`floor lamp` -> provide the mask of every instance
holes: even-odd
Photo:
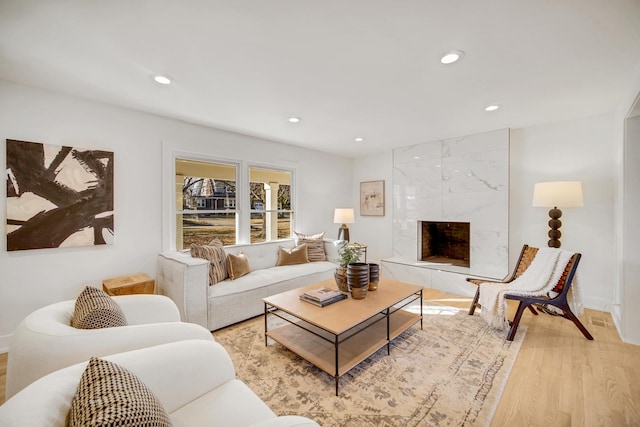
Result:
[[[354,210],[350,208],[336,208],[334,212],[334,223],[338,224],[342,224],[339,230],[338,240],[344,240],[349,241],[349,230],[347,224],[354,223]]]
[[[550,219],[548,223],[550,229],[548,233],[549,240],[548,247],[560,248],[561,244],[560,239],[561,235],[560,228],[563,223],[559,220],[563,213],[558,207],[566,208],[583,206],[583,202],[582,185],[580,181],[566,181],[562,182],[544,182],[535,184],[534,189],[532,207],[552,207],[549,211]]]

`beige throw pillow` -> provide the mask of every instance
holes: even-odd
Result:
[[[240,252],[238,255],[228,254],[226,259],[228,272],[230,280],[234,280],[247,274],[251,272],[249,261],[244,253]]]
[[[74,312],[71,319],[71,326],[80,329],[96,329],[112,327],[126,326],[128,323],[120,307],[110,296],[100,289],[90,286],[86,286],[75,301]]]
[[[222,244],[217,238],[208,245],[198,245],[192,244],[190,248],[190,255],[195,258],[201,258],[209,261],[209,284],[212,285],[224,280],[228,277],[226,262],[226,254]]]
[[[303,243],[303,244],[290,249],[280,247],[278,254],[278,260],[276,265],[279,266],[293,265],[305,263],[309,262],[307,251],[307,244]]]
[[[105,426],[140,427],[171,427],[172,423],[163,405],[152,391],[136,376],[126,369],[114,363],[94,357],[92,357],[81,377],[80,382],[71,403],[71,409],[68,416],[68,426],[72,427],[81,426]]]
[[[294,232],[295,236],[295,242],[296,246],[303,244],[307,244],[307,248],[308,258],[310,262],[325,261],[327,260],[326,253],[325,253],[323,237],[324,237],[324,232],[316,234],[310,235],[306,235],[298,232]]]

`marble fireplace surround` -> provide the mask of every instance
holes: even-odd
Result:
[[[393,155],[393,257],[381,261],[388,275],[411,282],[431,281],[434,274],[439,276],[447,272],[502,280],[508,273],[509,187],[509,128],[483,133],[431,142],[395,149]],[[466,267],[420,261],[418,253],[420,245],[418,227],[420,221],[470,222],[470,266]],[[445,282],[452,278],[440,278]],[[454,291],[461,289],[444,289]]]

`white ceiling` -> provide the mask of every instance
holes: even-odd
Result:
[[[0,0],[0,78],[196,123],[349,156],[507,127],[515,128],[613,111],[630,86],[634,67],[640,63],[640,0],[180,0]],[[438,62],[442,53],[458,48],[466,53],[462,61],[446,67]],[[164,88],[148,77],[154,73],[170,75],[176,83]],[[490,102],[503,105],[493,114],[483,110]],[[286,121],[287,116],[300,116],[303,122],[293,125]],[[356,136],[366,137],[365,142],[354,142]]]

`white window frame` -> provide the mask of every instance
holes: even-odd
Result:
[[[162,197],[164,209],[163,220],[163,250],[176,250],[176,227],[177,215],[181,213],[194,213],[194,210],[180,210],[176,208],[177,203],[175,187],[176,183],[176,161],[181,159],[209,163],[225,164],[236,167],[236,207],[234,211],[236,215],[236,244],[250,244],[250,219],[252,210],[250,204],[249,184],[250,168],[257,168],[288,172],[291,173],[291,210],[287,210],[293,214],[291,222],[291,234],[293,234],[296,219],[297,205],[297,169],[293,167],[270,163],[259,163],[221,157],[198,154],[190,152],[167,150],[164,157],[165,170],[170,172],[163,175],[163,193]],[[197,213],[221,212],[230,212],[228,211],[220,211],[198,210]],[[266,211],[253,210],[253,212],[264,212]]]

